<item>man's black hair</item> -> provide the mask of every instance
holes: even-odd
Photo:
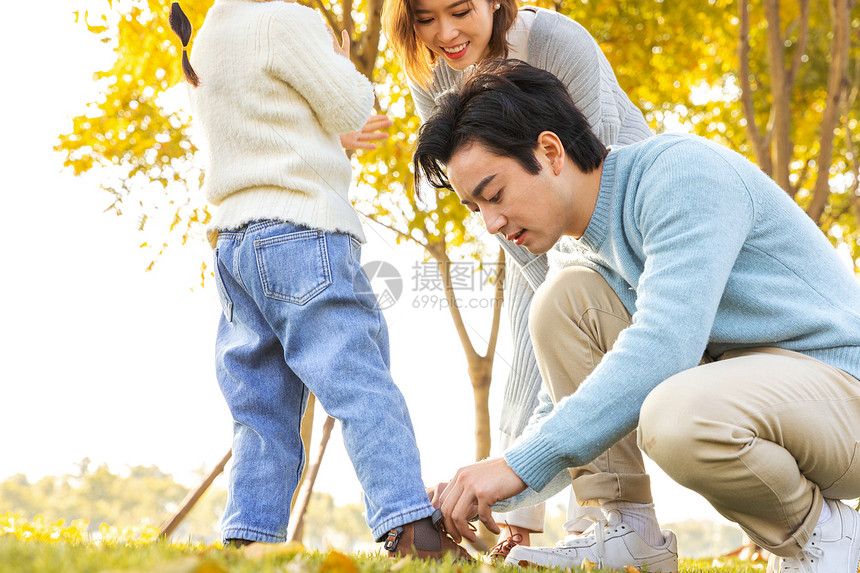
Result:
[[[490,60],[480,64],[466,76],[461,87],[446,92],[438,98],[433,113],[420,129],[413,159],[416,191],[421,178],[425,177],[434,188],[451,189],[444,167],[455,153],[465,146],[478,143],[494,154],[515,159],[527,172],[534,175],[540,172],[541,167],[534,154],[540,132],[551,131],[559,137],[567,154],[585,174],[600,166],[607,153],[606,148],[592,131],[587,120],[574,103],[565,85],[551,73],[518,60]]]

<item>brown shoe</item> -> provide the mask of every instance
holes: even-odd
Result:
[[[498,565],[502,565],[512,548],[522,543],[523,537],[519,533],[509,536],[504,540],[498,543],[489,553],[486,558],[486,561],[491,564]]]
[[[397,527],[389,531],[384,543],[384,548],[388,553],[389,557],[402,557],[411,556],[415,558],[424,560],[429,559],[440,560],[448,554],[452,555],[455,560],[474,561],[465,549],[456,543],[444,529],[440,520],[435,526],[430,517],[429,517]]]

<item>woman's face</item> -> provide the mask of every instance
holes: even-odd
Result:
[[[419,39],[432,51],[453,69],[462,70],[480,61],[486,56],[492,32],[494,12],[493,6],[489,0],[412,0],[414,9],[414,29]]]

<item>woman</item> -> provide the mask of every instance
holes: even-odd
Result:
[[[436,96],[459,82],[463,72],[470,66],[489,58],[516,58],[551,72],[565,84],[575,103],[587,118],[592,129],[604,145],[626,145],[652,136],[640,109],[636,108],[618,84],[611,66],[594,39],[580,24],[556,12],[534,7],[518,8],[516,0],[387,0],[382,17],[384,32],[406,71],[418,115],[423,121],[431,114]],[[533,293],[546,277],[548,267],[545,254],[537,258],[524,249],[498,237],[513,264],[508,266],[505,286],[515,350],[500,419],[500,445],[502,452],[524,432],[533,413],[535,421],[553,406],[542,386],[528,331],[528,315]],[[508,525],[506,538],[493,552],[503,558],[513,543],[529,544],[529,533],[543,531],[543,509],[542,505],[503,514],[498,520]],[[626,521],[641,522],[643,531],[659,531],[652,504],[626,504]],[[588,526],[585,517],[602,517],[601,513],[580,508],[572,494],[565,529],[575,536]],[[554,250],[550,256],[569,256]],[[572,472],[575,479],[589,476]],[[597,500],[581,500],[593,506]]]

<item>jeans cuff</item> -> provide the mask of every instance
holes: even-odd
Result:
[[[285,535],[274,535],[247,528],[233,527],[222,530],[222,540],[225,541],[229,539],[242,539],[250,541],[268,543],[283,543],[287,540]]]
[[[398,513],[387,518],[380,524],[372,528],[372,532],[374,539],[378,542],[383,541],[386,535],[391,529],[431,516],[435,510],[428,501],[417,508],[406,510]]]

